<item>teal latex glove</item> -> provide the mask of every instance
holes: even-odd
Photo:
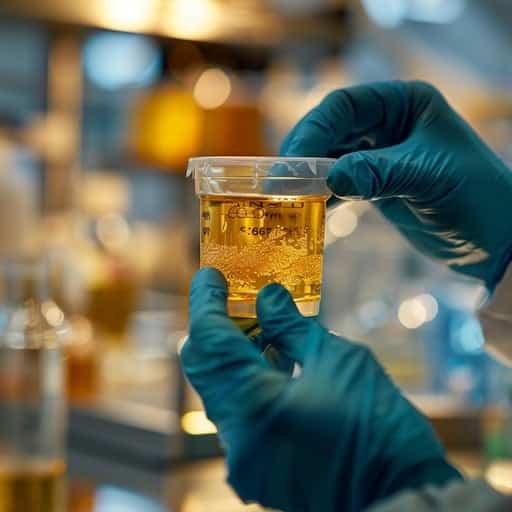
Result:
[[[269,343],[302,366],[302,374],[296,378],[273,368],[257,348],[226,314],[227,287],[222,274],[213,269],[206,268],[199,271],[192,283],[190,299],[190,335],[181,352],[181,360],[186,375],[202,398],[208,417],[217,425],[220,438],[226,451],[229,482],[242,499],[285,511],[357,511],[400,490],[429,484],[442,485],[460,476],[446,461],[429,423],[401,394],[368,349],[327,332],[315,319],[303,317],[298,311],[290,295],[282,286],[275,284],[265,287],[258,295],[257,308],[262,346]]]
[[[328,184],[337,196],[345,198],[379,199],[375,204],[386,218],[392,222],[417,249],[444,262],[453,269],[484,281],[491,292],[502,276],[511,258],[512,248],[512,173],[451,107],[434,87],[421,82],[387,82],[370,84],[334,91],[300,121],[285,139],[280,152],[287,156],[331,156],[339,159],[330,172]]]

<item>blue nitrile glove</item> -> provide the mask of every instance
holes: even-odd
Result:
[[[303,317],[298,311],[290,295],[282,286],[275,284],[266,287],[258,294],[257,311],[262,332],[258,335],[303,367],[298,379],[273,368],[257,348],[226,314],[227,287],[222,274],[212,268],[199,270],[192,283],[190,301],[190,335],[181,352],[182,365],[188,378],[202,398],[208,417],[216,424],[227,456],[228,480],[242,499],[285,511],[357,512],[378,500],[406,488],[413,488],[428,484],[442,485],[461,476],[448,463],[428,421],[405,399],[367,348],[329,333],[315,319]]]
[[[512,173],[451,107],[434,87],[421,82],[386,82],[365,85],[334,91],[300,121],[285,139],[280,152],[287,156],[322,156],[341,157],[330,171],[328,183],[336,196],[350,198],[381,199],[375,203],[385,217],[391,221],[417,249],[444,262],[453,269],[484,281],[491,292],[507,268],[512,252]]]

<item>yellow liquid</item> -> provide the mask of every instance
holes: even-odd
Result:
[[[287,288],[305,314],[317,314],[321,290],[326,200],[325,196],[234,196],[206,195],[201,197],[201,266],[211,266],[220,270],[227,279],[229,287],[228,309],[232,316],[254,317],[256,296],[259,290],[269,283],[278,282]],[[310,302],[314,307],[303,307]]]
[[[115,345],[122,345],[125,340],[126,332],[129,326],[130,316],[136,307],[137,293],[137,286],[134,277],[128,273],[121,273],[120,275],[107,281],[95,284],[88,291],[88,300],[86,308],[87,317],[90,319],[99,332]]]
[[[64,512],[64,477],[65,465],[62,460],[39,462],[30,462],[24,463],[4,461],[0,458],[0,512]]]

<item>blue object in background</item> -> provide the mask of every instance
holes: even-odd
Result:
[[[436,298],[438,303],[438,312],[436,318],[424,326],[420,333],[429,367],[429,391],[438,394],[443,394],[458,398],[463,403],[474,406],[480,406],[492,399],[492,389],[489,384],[489,372],[496,364],[484,350],[484,340],[480,325],[474,312],[456,306],[449,298],[445,290],[437,288]]]
[[[168,509],[164,507],[157,502],[150,498],[118,487],[110,486],[102,486],[96,491],[95,502],[93,512],[166,512]]]
[[[90,81],[100,88],[111,90],[119,89],[125,87],[137,87],[150,85],[159,77],[162,65],[162,59],[161,52],[156,43],[150,38],[141,35],[124,33],[98,32],[89,36],[84,45],[83,55],[85,72]]]

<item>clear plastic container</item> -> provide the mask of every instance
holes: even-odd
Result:
[[[229,288],[228,311],[232,317],[256,318],[256,297],[259,290],[272,282],[281,283],[290,291],[301,313],[307,316],[316,316],[319,310],[323,256],[326,201],[331,195],[326,183],[328,172],[335,160],[323,158],[233,157],[204,157],[190,159],[187,174],[194,176],[196,192],[200,200],[200,261],[201,267],[210,266],[219,269],[227,279]]]

